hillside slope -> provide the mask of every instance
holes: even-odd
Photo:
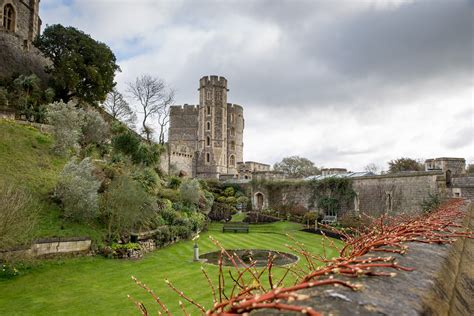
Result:
[[[39,219],[34,238],[60,236],[89,236],[95,239],[102,234],[93,227],[71,223],[62,220],[60,208],[50,198],[56,184],[59,175],[68,159],[53,154],[51,149],[54,142],[52,136],[41,132],[33,127],[6,120],[0,119],[0,178],[27,191],[32,195],[32,200],[39,213]]]

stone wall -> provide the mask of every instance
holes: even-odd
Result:
[[[22,45],[21,40],[16,34],[0,32],[0,78],[9,78],[14,75],[19,74],[24,74],[28,75],[32,73],[36,74],[44,82],[48,81],[49,76],[44,72],[45,66],[51,65],[51,62],[42,55],[39,50],[32,46],[29,50],[24,49]]]
[[[193,105],[186,105],[182,106],[170,106],[170,120],[169,133],[168,140],[169,138],[169,143],[175,146],[185,146],[192,148],[196,151],[197,150],[198,128],[198,107]]]
[[[56,238],[52,238],[34,241],[30,247],[23,248],[5,251],[0,251],[0,259],[12,256],[33,257],[37,257],[73,253],[86,253],[90,251],[91,243],[91,239],[84,237],[58,237]]]
[[[455,197],[460,197],[474,201],[474,175],[467,175],[469,176],[459,177],[454,177],[452,180],[452,196]]]
[[[419,210],[423,200],[428,198],[430,194],[437,194],[446,195],[445,178],[443,172],[417,172],[412,173],[353,178],[353,188],[357,195],[354,204],[355,209],[365,213],[377,216],[383,213],[394,214],[405,212],[413,213]]]
[[[195,157],[196,153],[192,151],[190,147],[184,146],[175,146],[171,144],[167,144],[165,152],[160,156],[160,166],[161,170],[167,174],[172,175],[181,175],[189,177],[195,177]]]
[[[473,302],[474,292],[474,270],[471,265],[474,260],[474,239],[459,238],[452,244],[445,244],[407,243],[408,249],[407,253],[403,255],[381,252],[374,252],[374,256],[386,256],[395,257],[395,261],[401,266],[413,268],[413,271],[396,271],[395,277],[363,277],[356,279],[338,275],[337,278],[353,283],[359,283],[363,286],[360,291],[354,291],[345,287],[317,287],[297,292],[303,295],[308,295],[308,299],[299,301],[293,301],[291,305],[309,306],[324,315],[334,315],[345,316],[362,315],[366,316],[387,315],[450,315],[455,316],[466,315],[474,315],[474,306]],[[464,227],[474,230],[474,209],[472,205],[464,221]],[[295,315],[294,313],[271,310],[263,310],[252,314],[257,315]]]
[[[420,172],[401,174],[352,178],[352,186],[356,194],[353,203],[349,204],[349,209],[343,209],[340,215],[346,211],[358,211],[377,216],[383,213],[396,214],[402,212],[414,213],[420,210],[421,203],[432,194],[448,195],[443,172],[438,171],[434,172]],[[252,185],[252,206],[257,206],[257,193],[263,194],[264,198],[263,204],[265,208],[277,209],[282,208],[290,208],[296,210],[315,210],[319,201],[312,201],[313,195],[309,183],[302,181],[294,181],[288,180],[282,181],[277,180],[273,181],[255,181]]]
[[[21,43],[27,42],[28,46],[39,34],[41,26],[41,21],[38,15],[39,5],[39,0],[0,0],[0,32],[6,32],[4,31],[12,32],[11,30],[7,30],[3,24],[3,20],[4,6],[8,4],[12,5],[14,12],[13,32],[17,35]]]

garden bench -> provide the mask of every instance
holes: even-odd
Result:
[[[248,223],[240,222],[227,222],[229,223],[224,223],[223,228],[223,232],[232,232],[236,233],[239,232],[243,232],[248,233],[249,231],[249,227]]]
[[[337,215],[325,215],[323,219],[321,221],[322,224],[335,224],[337,221]]]

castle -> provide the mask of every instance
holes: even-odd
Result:
[[[39,16],[39,6],[40,0],[0,0],[0,78],[8,78],[15,74],[23,74],[28,75],[33,73],[45,81],[48,77],[44,70],[45,66],[49,65],[52,63],[44,57],[37,48],[32,45],[33,41],[40,35],[42,21]]]
[[[41,27],[41,20],[39,16],[39,0],[0,0],[0,6],[1,10],[0,15],[0,31],[15,34],[21,42],[25,49],[29,49],[30,45],[36,38],[39,35]]]
[[[162,168],[171,173],[180,173],[190,177],[224,179],[229,178],[237,179],[241,178],[250,179],[254,171],[271,170],[269,165],[252,162],[243,162],[243,135],[245,123],[242,106],[227,102],[228,83],[226,78],[217,76],[203,76],[199,82],[199,105],[170,106],[170,123],[168,137],[168,148],[167,159],[162,164]]]

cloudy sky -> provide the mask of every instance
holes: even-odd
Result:
[[[147,73],[164,79],[177,91],[176,104],[196,104],[198,100],[198,81],[201,76],[214,74],[224,76],[229,80],[228,101],[243,105],[246,122],[244,138],[244,159],[274,164],[285,156],[296,155],[307,157],[320,166],[361,170],[371,162],[385,169],[387,160],[404,156],[421,159],[444,156],[463,157],[474,164],[474,31],[473,22],[474,2],[470,0],[324,0],[276,0],[196,1],[120,0],[42,0],[40,9],[43,25],[59,23],[76,27],[110,46],[116,55],[122,71],[116,78],[120,90],[124,91],[127,82],[141,74]]]

